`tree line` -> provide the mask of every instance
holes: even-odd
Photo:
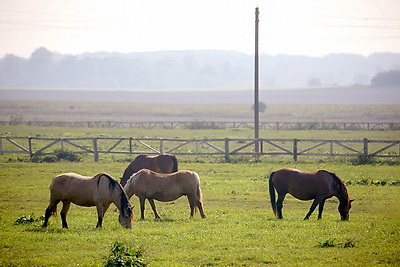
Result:
[[[253,56],[233,51],[210,50],[192,51],[167,51],[123,54],[105,52],[76,55],[63,55],[41,47],[34,51],[30,58],[24,58],[13,55],[7,55],[0,59],[0,86],[5,87],[81,88],[110,88],[155,89],[180,89],[227,88],[231,89],[250,88],[253,83]],[[381,86],[399,86],[400,54],[385,53],[383,54],[374,54],[368,57],[346,54],[333,54],[320,58],[282,55],[272,56],[263,54],[260,58],[260,87],[290,87],[347,85],[355,84]]]

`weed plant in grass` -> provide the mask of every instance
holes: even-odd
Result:
[[[202,187],[205,211],[208,217],[202,220],[197,213],[193,219],[189,218],[189,204],[184,197],[172,202],[157,204],[162,220],[155,220],[148,204],[146,202],[146,220],[138,221],[139,205],[136,195],[130,200],[135,207],[135,222],[132,230],[123,229],[118,222],[118,212],[111,206],[105,217],[102,229],[95,229],[97,217],[95,208],[86,208],[72,205],[68,215],[70,229],[61,229],[61,218],[52,218],[50,227],[44,229],[37,223],[16,223],[17,218],[30,215],[34,218],[39,218],[47,207],[49,195],[48,187],[53,177],[59,173],[72,171],[85,175],[92,175],[103,170],[115,177],[120,177],[127,164],[123,162],[89,162],[25,163],[0,163],[0,266],[103,266],[112,245],[119,241],[132,248],[140,248],[145,261],[151,266],[197,266],[202,265],[229,266],[262,266],[270,263],[279,266],[303,265],[354,266],[399,265],[400,223],[399,186],[350,184],[348,188],[350,196],[355,199],[348,222],[342,222],[337,210],[338,202],[335,197],[327,201],[322,220],[317,221],[315,213],[307,222],[302,219],[312,204],[288,196],[284,203],[284,220],[278,220],[273,216],[268,195],[268,176],[271,171],[284,167],[292,167],[305,170],[324,168],[335,172],[346,182],[362,178],[386,180],[399,180],[400,166],[374,165],[354,166],[349,164],[333,162],[289,163],[272,162],[227,164],[223,163],[204,163],[182,162],[180,168],[199,172]],[[320,246],[326,243],[333,246]]]

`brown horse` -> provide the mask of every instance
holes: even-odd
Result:
[[[163,173],[170,173],[178,171],[178,162],[176,156],[172,154],[161,154],[153,156],[142,154],[136,157],[128,166],[125,170],[122,178],[120,183],[123,187],[134,172],[135,173],[142,169],[149,169],[156,172]]]
[[[68,228],[66,217],[71,203],[81,206],[89,207],[93,206],[97,206],[98,220],[96,227],[101,227],[104,215],[111,203],[115,204],[119,211],[119,220],[120,224],[127,228],[132,228],[133,213],[131,205],[127,196],[121,185],[109,175],[105,173],[100,173],[92,177],[83,176],[73,173],[67,173],[59,175],[54,178],[50,186],[50,202],[45,213],[45,220],[42,227],[46,227],[48,224],[49,217],[56,214],[57,208],[57,204],[62,200],[63,206],[61,211],[62,227],[64,228]]]
[[[206,217],[203,211],[202,198],[202,194],[200,186],[200,179],[197,173],[195,172],[184,170],[169,174],[157,173],[147,169],[143,169],[131,176],[124,188],[129,198],[130,198],[135,194],[139,197],[141,212],[141,219],[144,219],[145,201],[147,198],[152,208],[156,219],[160,218],[155,205],[154,200],[165,202],[167,202],[175,200],[182,196],[186,195],[188,199],[191,211],[190,216],[193,218],[195,206],[199,210],[202,218]]]
[[[342,220],[349,220],[349,211],[351,208],[351,202],[355,200],[350,200],[345,186],[341,179],[334,173],[324,170],[319,170],[316,172],[307,172],[286,168],[271,173],[269,181],[269,190],[272,208],[275,215],[278,219],[282,219],[282,209],[285,196],[288,193],[294,197],[301,200],[309,200],[314,199],[309,211],[304,219],[308,219],[317,206],[319,205],[319,210],[318,219],[321,219],[324,206],[325,200],[334,196],[337,197],[340,202],[338,209]],[[278,199],[275,203],[275,192],[274,187],[278,194]]]

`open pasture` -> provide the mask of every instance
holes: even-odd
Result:
[[[252,97],[247,104],[165,104],[143,103],[128,103],[65,101],[0,101],[0,121],[123,121],[134,122],[165,121],[253,121]],[[260,121],[279,122],[398,122],[400,115],[400,105],[337,105],[277,104],[268,104],[265,111],[260,113]]]
[[[400,187],[392,184],[400,181],[400,167],[398,160],[372,165],[352,165],[346,159],[302,158],[297,162],[285,158],[265,157],[258,163],[251,162],[247,157],[234,164],[218,163],[222,161],[179,157],[179,169],[195,170],[200,176],[207,219],[201,219],[198,213],[193,219],[189,218],[190,211],[187,199],[183,197],[175,201],[166,203],[156,202],[162,220],[155,220],[149,206],[146,202],[146,220],[140,221],[139,201],[135,195],[131,200],[136,218],[132,230],[123,229],[118,222],[118,213],[112,205],[104,218],[102,229],[95,229],[97,218],[96,209],[72,206],[68,214],[69,229],[62,229],[60,216],[50,219],[51,223],[47,229],[41,229],[41,222],[27,223],[16,223],[17,219],[31,215],[36,219],[44,214],[49,198],[49,186],[53,177],[64,172],[73,172],[90,176],[103,171],[119,179],[132,156],[125,155],[120,158],[102,156],[100,162],[93,162],[92,158],[82,158],[82,162],[32,163],[20,156],[0,155],[0,266],[103,266],[111,245],[118,241],[135,248],[140,248],[149,266],[260,266],[269,264],[279,266],[303,265],[326,266],[353,266],[400,265],[400,233]],[[285,167],[290,167],[306,170],[326,169],[337,173],[346,183],[351,198],[355,198],[348,222],[342,222],[337,210],[338,202],[335,197],[326,202],[322,220],[316,221],[316,211],[308,221],[302,221],[310,206],[312,201],[300,201],[289,196],[285,199],[283,211],[284,219],[279,221],[273,216],[268,193],[268,177],[270,172]],[[81,128],[10,126],[0,126],[1,135],[14,136],[78,137],[106,136],[113,137],[212,138],[250,138],[254,135],[251,129],[200,130]],[[399,140],[399,133],[379,131],[261,131],[260,136],[264,138],[377,139]]]
[[[283,220],[275,220],[270,205],[268,191],[268,177],[271,171],[284,167],[292,167],[307,170],[323,168],[336,172],[345,182],[353,182],[362,180],[399,181],[400,166],[374,165],[364,165],[354,166],[341,163],[319,161],[314,163],[272,162],[228,164],[182,162],[179,169],[189,169],[200,173],[206,219],[201,219],[198,213],[193,219],[189,218],[190,209],[185,197],[166,203],[156,202],[162,220],[155,220],[149,206],[146,202],[146,221],[138,220],[140,212],[137,197],[133,196],[131,202],[135,207],[135,221],[132,230],[123,229],[118,222],[118,213],[112,205],[105,217],[102,229],[95,229],[97,217],[95,208],[85,208],[72,205],[68,215],[69,229],[62,230],[60,217],[52,218],[48,229],[41,229],[40,223],[15,223],[19,217],[31,215],[36,218],[42,215],[48,203],[50,182],[54,176],[60,173],[73,171],[85,175],[92,175],[103,170],[119,180],[127,163],[105,161],[95,163],[89,162],[30,163],[26,162],[0,163],[0,266],[103,266],[111,245],[118,241],[135,248],[140,248],[149,266],[260,266],[269,264],[279,266],[302,265],[325,266],[353,266],[400,265],[400,231],[400,187],[392,185],[379,186],[354,183],[347,186],[351,198],[355,198],[348,223],[341,221],[337,210],[338,202],[335,197],[327,201],[322,220],[316,221],[316,211],[307,222],[302,219],[310,207],[312,201],[300,201],[288,196],[284,203]]]

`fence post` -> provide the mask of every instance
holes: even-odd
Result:
[[[164,139],[160,139],[160,152],[161,154],[164,153]]]
[[[295,139],[293,141],[293,160],[296,161],[297,161],[298,153],[298,148],[297,143],[298,145],[298,141],[299,140]]]
[[[229,139],[227,138],[226,137],[224,141],[225,143],[225,160],[228,164],[230,162],[230,158],[229,145]]]
[[[0,137],[0,154],[3,154],[2,142],[3,138]]]
[[[29,152],[29,156],[31,159],[33,155],[32,146],[32,137],[29,137],[28,140]]]
[[[366,138],[363,139],[363,145],[364,143],[363,148],[363,156],[365,160],[367,158],[369,153],[368,148],[368,139]]]
[[[98,162],[99,159],[98,148],[97,138],[93,138],[93,145],[94,161],[97,162]]]

